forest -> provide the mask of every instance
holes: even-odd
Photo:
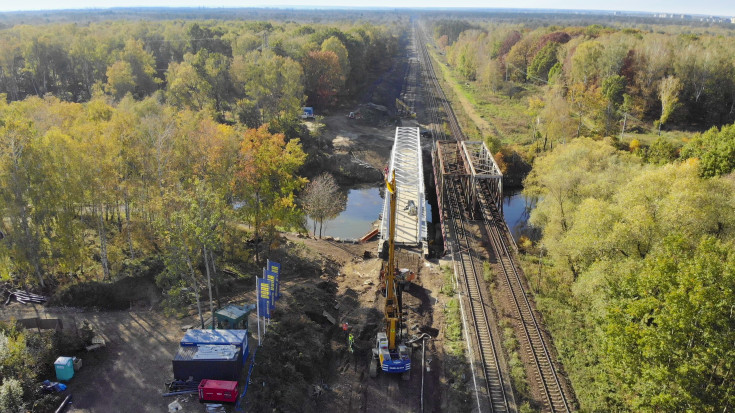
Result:
[[[484,130],[467,126],[499,151],[499,160],[513,152],[533,167],[524,181],[524,194],[536,202],[529,221],[542,232],[537,240],[522,238],[519,242],[525,271],[583,411],[727,411],[735,407],[735,349],[735,177],[735,69],[733,31],[717,28],[624,25],[558,26],[472,19],[450,20],[438,18],[430,24],[437,47],[433,57],[449,66],[444,78],[457,97],[467,99],[490,127]]]
[[[128,308],[126,278],[154,284],[163,294],[162,308],[169,314],[180,314],[196,302],[202,326],[203,293],[210,279],[219,305],[222,288],[264,259],[279,230],[288,229],[305,232],[305,211],[318,222],[334,207],[316,204],[337,187],[331,176],[314,178],[316,184],[306,185],[320,171],[314,167],[324,143],[301,122],[302,106],[307,105],[322,113],[366,93],[370,97],[372,83],[391,67],[400,41],[397,27],[356,21],[327,25],[277,21],[103,20],[89,23],[9,24],[0,31],[0,281],[2,285],[50,294],[53,305],[108,309]],[[0,411],[15,411],[43,399],[37,392],[37,375],[47,374],[54,353],[76,346],[43,335],[36,339],[9,325],[0,324],[0,377],[9,378],[0,385]],[[226,281],[216,274],[230,274]]]
[[[0,108],[2,147],[0,162],[3,219],[2,278],[23,284],[57,282],[59,278],[118,274],[124,262],[174,244],[191,254],[200,254],[203,244],[194,249],[169,232],[174,211],[188,211],[184,220],[194,219],[192,207],[219,210],[205,217],[223,226],[226,212],[235,213],[232,204],[241,203],[237,213],[256,228],[256,239],[261,229],[300,224],[292,195],[306,183],[298,174],[306,158],[301,144],[309,146],[311,134],[298,121],[303,103],[326,109],[361,92],[390,65],[397,48],[397,36],[388,28],[364,24],[339,27],[263,22],[140,22],[107,21],[82,27],[75,24],[17,26],[1,31],[0,91],[4,94]],[[222,250],[222,228],[209,229],[209,252]],[[182,221],[180,231],[200,240],[203,234],[186,230]],[[202,205],[216,199],[216,205]],[[97,240],[89,239],[93,229]]]

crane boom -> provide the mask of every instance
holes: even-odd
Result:
[[[386,324],[386,331],[388,336],[389,346],[389,350],[395,350],[397,342],[396,338],[399,334],[401,322],[401,310],[396,289],[395,274],[396,270],[395,261],[395,236],[396,206],[397,200],[395,176],[395,171],[392,171],[392,175],[391,180],[387,182],[387,188],[390,194],[389,238],[388,263],[384,264],[383,271],[385,277],[386,293],[386,299],[384,312]]]
[[[401,298],[396,279],[395,250],[395,232],[397,193],[395,171],[391,171],[391,179],[386,181],[387,188],[390,194],[390,202],[388,262],[383,264],[381,272],[381,278],[385,284],[385,305],[384,309],[385,323],[385,331],[377,332],[376,345],[372,350],[373,356],[370,363],[370,377],[376,377],[378,369],[388,373],[401,373],[404,380],[410,380],[411,360],[411,350],[402,340],[401,334],[402,328],[402,317]]]

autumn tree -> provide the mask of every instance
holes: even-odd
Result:
[[[339,63],[340,73],[341,73],[340,78],[342,84],[338,87],[340,90],[344,86],[351,69],[348,51],[342,42],[337,37],[333,36],[323,41],[321,45],[321,52],[333,52],[337,57]]]
[[[677,108],[679,104],[679,94],[682,88],[681,83],[678,79],[672,76],[668,76],[661,81],[659,85],[659,95],[661,102],[661,115],[658,121],[658,131],[660,136],[662,125],[666,123]]]
[[[339,91],[341,74],[338,57],[334,52],[328,51],[312,51],[307,54],[303,61],[305,91],[310,101],[315,102],[320,106],[330,106],[333,102],[333,98]]]
[[[317,222],[319,225],[319,236],[321,239],[323,224],[325,220],[333,219],[345,209],[346,199],[345,195],[339,190],[339,187],[331,174],[324,173],[318,176],[307,185],[302,197],[302,203],[304,211],[308,216],[312,218],[314,227],[313,232],[316,237]]]
[[[34,147],[36,136],[33,123],[27,120],[21,104],[7,105],[4,99],[0,99],[0,113],[4,114],[0,127],[0,189],[2,193],[3,211],[9,218],[13,236],[10,239],[11,251],[17,275],[28,274],[35,274],[41,287],[45,285],[40,255],[41,243],[40,225],[33,217],[32,199],[31,195],[34,166]],[[40,101],[35,100],[36,105]]]
[[[297,221],[298,212],[294,199],[294,193],[303,187],[307,180],[296,175],[296,171],[300,168],[306,158],[298,139],[286,141],[283,134],[272,134],[268,132],[267,124],[257,129],[250,129],[245,132],[242,140],[239,163],[234,176],[233,185],[235,198],[244,204],[238,211],[243,219],[250,224],[256,241],[263,237],[269,246],[277,227],[294,225]],[[259,261],[259,250],[256,246],[256,261]]]

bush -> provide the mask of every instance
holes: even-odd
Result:
[[[23,390],[20,381],[13,378],[6,378],[0,386],[0,411],[10,413],[19,412],[17,413],[25,412],[25,405],[23,402]]]

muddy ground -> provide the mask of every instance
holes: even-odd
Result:
[[[377,293],[378,273],[381,263],[379,258],[363,258],[374,254],[378,242],[363,244],[345,244],[286,235],[282,247],[271,254],[283,264],[283,298],[278,302],[276,314],[263,338],[264,344],[259,350],[251,384],[243,405],[250,411],[394,412],[420,411],[421,401],[421,346],[413,352],[413,373],[410,381],[404,383],[399,376],[380,375],[377,379],[368,378],[367,370],[375,333],[382,325],[382,296]],[[72,332],[86,319],[107,341],[106,348],[87,353],[73,354],[83,359],[83,367],[69,383],[69,391],[75,396],[70,412],[123,412],[166,411],[168,403],[178,399],[187,413],[204,411],[194,396],[162,397],[165,383],[171,380],[171,360],[183,335],[182,326],[196,324],[196,317],[180,319],[163,316],[156,308],[111,312],[83,312],[72,309],[35,307],[13,303],[2,310],[2,319],[37,317],[62,319],[66,330]],[[427,412],[447,411],[442,406],[441,376],[443,307],[447,298],[439,293],[442,278],[437,263],[425,262],[415,253],[400,252],[398,259],[399,266],[419,270],[419,277],[403,295],[409,337],[425,331],[435,337],[426,344],[426,370],[424,380],[424,407]],[[279,375],[292,362],[300,365],[312,379],[291,382],[292,377]],[[356,339],[354,354],[347,351],[346,333],[342,331],[341,324],[346,322]],[[243,291],[232,296],[229,301],[241,303],[253,301],[253,291]],[[257,345],[257,329],[251,316],[251,357]],[[298,390],[293,393],[282,392],[288,386]],[[323,312],[329,313],[337,323],[332,324]],[[291,338],[287,329],[302,335]],[[298,348],[298,354],[288,355],[292,348]],[[268,382],[278,378],[280,386]]]

